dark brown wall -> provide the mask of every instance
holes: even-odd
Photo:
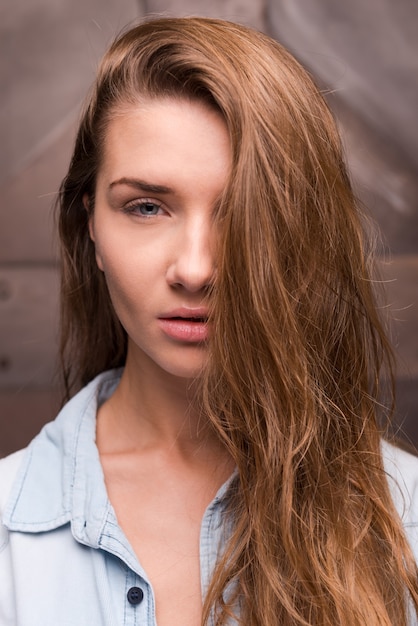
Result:
[[[330,91],[330,105],[337,111],[357,189],[382,227],[394,256],[384,266],[391,305],[397,321],[393,330],[400,359],[398,417],[405,420],[406,434],[418,443],[418,285],[418,125],[415,118],[418,107],[418,4],[412,0],[355,0],[349,3],[337,3],[333,0],[141,0],[86,0],[81,4],[63,0],[34,0],[0,8],[0,199],[0,456],[26,444],[42,425],[54,416],[58,403],[56,382],[57,274],[51,207],[68,160],[81,101],[94,75],[96,63],[112,36],[129,22],[148,13],[164,12],[175,15],[196,14],[217,16],[244,22],[271,33],[288,46]]]

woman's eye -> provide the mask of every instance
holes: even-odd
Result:
[[[160,210],[160,206],[152,202],[144,202],[138,205],[138,211],[143,215],[156,215],[159,211]]]
[[[162,209],[160,205],[155,202],[144,200],[146,201],[136,202],[127,206],[125,210],[129,213],[138,215],[143,216],[155,216],[159,214]]]

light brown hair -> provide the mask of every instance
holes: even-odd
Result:
[[[388,489],[380,451],[381,432],[378,425],[379,383],[383,363],[390,362],[390,350],[377,313],[361,216],[350,185],[335,124],[323,98],[306,72],[281,45],[264,35],[235,24],[203,18],[159,19],[137,26],[120,37],[104,57],[93,92],[82,119],[69,172],[61,188],[59,222],[63,254],[62,305],[62,352],[67,390],[80,386],[105,369],[124,364],[127,338],[114,313],[102,274],[96,268],[93,244],[89,238],[83,196],[87,193],[92,202],[107,124],[112,114],[123,106],[140,103],[142,98],[195,98],[220,111],[228,127],[232,149],[232,173],[216,217],[220,233],[216,278],[212,295],[212,336],[208,364],[202,378],[202,395],[206,413],[236,462],[238,474],[230,490],[226,526],[231,531],[224,554],[220,557],[204,605],[204,623],[212,615],[219,626],[239,609],[241,623],[247,626],[307,625],[324,626],[406,626],[409,597],[418,606],[417,570]]]

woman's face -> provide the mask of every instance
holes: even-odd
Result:
[[[103,161],[98,174],[94,209],[90,221],[90,234],[95,244],[98,267],[104,272],[115,310],[128,335],[129,362],[134,362],[141,372],[152,366],[175,376],[193,378],[198,375],[205,361],[207,342],[210,329],[207,323],[207,290],[214,278],[214,258],[216,238],[213,222],[213,213],[227,182],[231,160],[230,144],[226,125],[220,114],[201,103],[170,99],[148,101],[114,116],[109,124],[105,140]]]

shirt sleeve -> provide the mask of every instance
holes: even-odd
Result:
[[[390,490],[395,505],[402,520],[406,535],[411,547],[416,560],[418,564],[418,458],[412,454],[390,444],[384,441],[382,444],[382,452]]]

